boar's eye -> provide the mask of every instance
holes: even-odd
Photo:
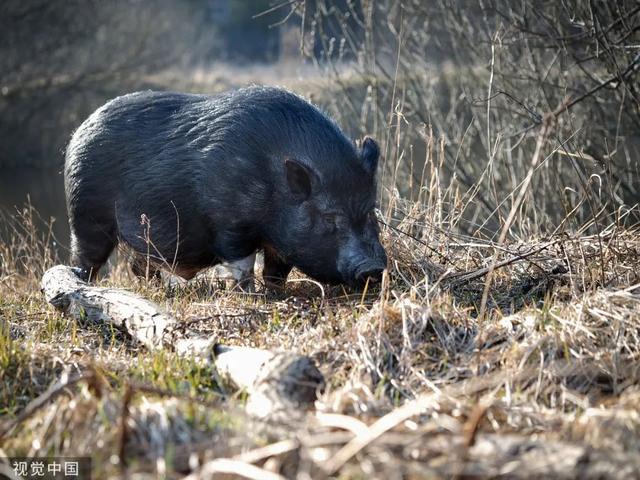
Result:
[[[371,225],[377,230],[379,230],[378,217],[375,211],[375,210],[372,209],[367,215],[367,222]]]
[[[323,224],[326,230],[331,233],[334,233],[336,229],[336,224],[337,218],[335,214],[323,214],[322,217]]]

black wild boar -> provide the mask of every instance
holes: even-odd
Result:
[[[374,210],[379,149],[373,139],[366,138],[358,149],[329,118],[301,97],[280,88],[252,87],[215,96],[146,91],[118,97],[94,112],[75,132],[67,148],[64,174],[67,205],[71,230],[72,263],[82,276],[92,281],[118,242],[124,242],[138,253],[131,266],[138,276],[164,267],[188,280],[202,269],[225,261],[233,264],[239,277],[252,275],[255,251],[264,250],[264,277],[267,284],[282,285],[293,266],[321,282],[361,285],[368,279],[379,280],[387,261],[379,236]]]

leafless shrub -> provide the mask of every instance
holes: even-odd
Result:
[[[485,235],[500,231],[523,185],[526,171],[533,169],[530,188],[526,189],[511,232],[512,238],[522,238],[532,233],[577,228],[590,221],[591,232],[638,202],[640,189],[638,179],[640,95],[638,91],[640,12],[635,2],[542,1],[519,3],[496,0],[479,2],[387,0],[376,2],[327,2],[320,0],[297,5],[305,30],[313,32],[314,49],[302,48],[329,62],[322,68],[333,78],[334,87],[324,98],[331,111],[356,132],[373,133],[385,143],[386,162],[383,173],[389,187],[406,196],[424,186],[422,175],[426,156],[423,131],[431,129],[445,142],[441,176],[474,194],[463,215],[462,232]],[[554,122],[544,140],[539,163],[530,165],[544,118]]]

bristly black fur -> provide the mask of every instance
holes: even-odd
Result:
[[[377,160],[378,149],[369,143],[366,159],[332,120],[299,96],[279,88],[253,87],[213,96],[151,91],[128,94],[110,101],[91,115],[74,134],[66,152],[65,184],[72,235],[72,263],[94,273],[104,263],[118,241],[123,241],[142,255],[149,255],[158,264],[174,267],[177,273],[189,279],[200,269],[224,261],[233,261],[247,256],[259,249],[269,247],[284,264],[297,266],[313,276],[330,281],[348,281],[360,271],[386,262],[375,228],[362,229],[375,202],[375,173],[368,167]],[[310,196],[305,199],[296,198],[287,180],[285,162],[294,161],[309,171]],[[326,229],[321,220],[330,214],[339,219]],[[343,251],[349,243],[350,252]]]

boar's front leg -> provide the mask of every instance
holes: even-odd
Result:
[[[263,279],[266,289],[277,290],[283,290],[288,275],[293,267],[293,266],[284,261],[273,248],[267,246],[264,249],[264,260]]]
[[[254,293],[254,267],[256,255],[255,252],[249,256],[233,262],[228,262],[224,264],[225,267],[232,277],[232,287],[237,287],[241,290],[247,293]]]

